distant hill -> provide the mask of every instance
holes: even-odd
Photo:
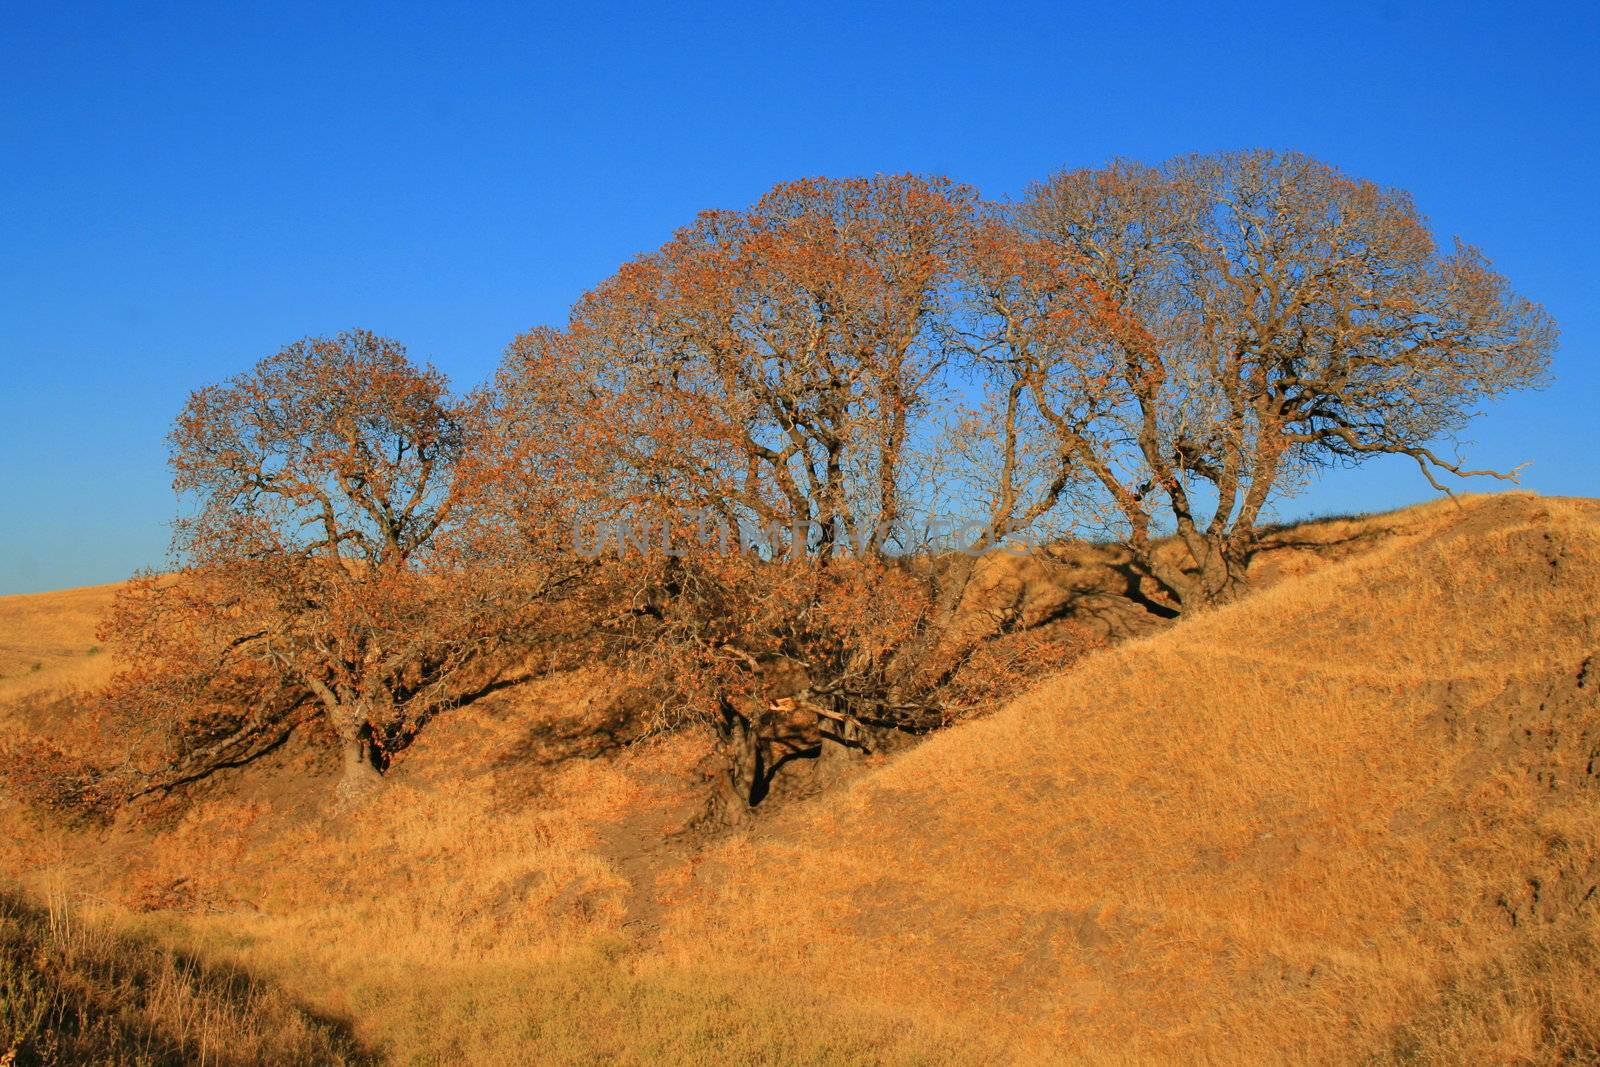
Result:
[[[42,593],[0,596],[0,703],[29,692],[102,685],[113,669],[95,642],[100,615],[110,606],[121,583]]]

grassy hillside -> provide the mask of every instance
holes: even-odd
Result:
[[[110,605],[119,586],[112,584],[53,592],[0,597],[0,705],[30,693],[75,688],[88,688],[104,683],[114,669],[95,641],[99,617]]]
[[[235,970],[211,968],[155,945],[119,937],[86,920],[58,898],[39,908],[8,892],[0,894],[0,1050],[0,1062],[165,1065],[199,1063],[253,1065],[346,1064],[366,1061],[338,1023],[313,1016],[296,1006],[280,991]]]
[[[1005,603],[1033,620],[1094,625],[1113,645],[988,718],[949,730],[809,801],[785,804],[735,835],[709,839],[690,830],[711,770],[703,742],[689,735],[607,744],[606,678],[574,674],[508,690],[438,722],[405,756],[378,797],[351,811],[326,808],[328,760],[302,745],[200,787],[190,803],[105,827],[63,825],[0,796],[0,869],[35,898],[70,896],[104,938],[156,947],[271,990],[306,1020],[349,1019],[321,1059],[365,1051],[401,1062],[1188,1062],[1379,1060],[1585,1062],[1600,1056],[1595,915],[1600,867],[1600,603],[1600,505],[1510,494],[1276,530],[1252,571],[1258,591],[1237,605],[1175,624],[1142,605],[1115,550],[1082,545],[1038,561],[993,560],[973,594],[974,611]],[[42,697],[95,679],[90,603],[106,589],[0,599],[0,646],[34,648],[36,678],[0,693],[0,734],[39,731],[71,744],[71,707]]]
[[[1357,1054],[1512,1060],[1600,1054],[1600,1001],[1593,964],[1600,824],[1600,507],[1510,496],[1476,501],[1418,543],[1393,544],[1101,655],[989,719],[941,735],[832,799],[719,851],[701,867],[691,900],[673,913],[664,942],[682,966],[730,960],[856,1000],[962,1024],[1010,1043],[1025,1058],[1327,1060]]]

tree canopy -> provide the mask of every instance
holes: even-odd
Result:
[[[945,178],[903,175],[783,182],[747,210],[712,210],[581,297],[563,327],[533,329],[511,342],[494,383],[464,398],[395,342],[361,330],[298,342],[188,399],[171,437],[175,486],[191,507],[176,527],[177,572],[134,582],[106,628],[130,659],[106,705],[132,744],[127,772],[141,789],[164,788],[256,757],[305,725],[344,749],[347,787],[376,775],[433,715],[522,673],[598,659],[655,702],[654,728],[709,722],[729,759],[733,804],[759,799],[776,717],[804,710],[842,750],[871,750],[883,732],[927,730],[955,718],[982,662],[1008,664],[981,677],[997,693],[1057,660],[1038,647],[1023,661],[984,653],[1016,620],[999,617],[983,632],[953,625],[978,555],[1030,533],[1094,532],[1121,540],[1173,611],[1203,607],[1238,595],[1264,517],[1320,467],[1394,454],[1414,459],[1431,485],[1472,474],[1451,442],[1484,401],[1543,381],[1557,339],[1553,321],[1464,243],[1440,248],[1410,198],[1301,155],[1251,151],[1063,171],[1003,205]],[[941,544],[934,532],[953,516],[967,523],[966,540]],[[1170,532],[1183,558],[1157,550]]]

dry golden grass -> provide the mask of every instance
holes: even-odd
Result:
[[[1550,938],[1592,939],[1600,856],[1600,784],[1593,758],[1600,725],[1599,525],[1594,504],[1513,497],[1470,500],[1461,514],[1432,509],[1434,535],[1400,540],[1162,633],[1109,650],[989,719],[941,735],[831,798],[703,862],[692,896],[671,915],[664,950],[679,967],[737,966],[777,974],[915,1017],[952,1020],[1009,1045],[1018,1059],[1339,1061],[1394,1050],[1447,1063],[1462,1049],[1494,1059],[1557,1059],[1564,1033],[1588,1056],[1600,1051],[1592,952],[1567,958],[1539,947]],[[1540,954],[1573,973],[1540,978],[1526,961]]]
[[[364,1060],[339,1024],[308,1014],[276,989],[236,969],[208,967],[165,948],[117,935],[93,917],[93,908],[74,908],[60,895],[52,896],[45,907],[31,906],[8,890],[0,892],[0,1063],[123,1064],[340,1064]]]
[[[338,814],[323,806],[329,768],[301,750],[207,787],[193,808],[143,825],[68,828],[0,798],[0,863],[39,898],[64,886],[102,898],[93,915],[104,929],[252,975],[319,1017],[348,1019],[359,1047],[401,1063],[965,1062],[1582,1062],[1600,1050],[1600,941],[1590,887],[1600,876],[1600,659],[1600,508],[1515,494],[1279,530],[1254,570],[1261,592],[1233,606],[1100,652],[992,717],[948,731],[835,790],[704,849],[680,835],[702,802],[706,752],[691,738],[665,738],[610,752],[589,747],[605,679],[575,676],[525,686],[437,722],[366,805]],[[1113,551],[1079,547],[1053,565],[994,564],[981,593],[1043,616],[1126,624]],[[91,627],[0,598],[0,645],[27,631],[72,648]]]
[[[0,709],[28,694],[95,688],[107,682],[115,668],[110,656],[103,654],[96,643],[96,632],[101,614],[109,607],[119,587],[119,583],[54,592],[0,597]]]
[[[594,680],[577,677],[530,686],[493,714],[483,709],[439,725],[381,791],[348,813],[307,812],[297,788],[263,789],[273,778],[307,774],[288,765],[228,784],[152,831],[134,826],[72,830],[13,804],[0,807],[0,820],[16,832],[0,846],[0,867],[17,873],[36,899],[63,890],[97,895],[96,917],[118,936],[150,941],[279,986],[322,1017],[349,1019],[359,1047],[401,1063],[943,1062],[922,1033],[894,1018],[788,1000],[757,983],[717,981],[703,974],[645,965],[636,948],[655,862],[643,854],[699,811],[701,749],[691,738],[667,737],[608,758],[555,758],[540,747],[581,728],[565,716],[589,702]]]

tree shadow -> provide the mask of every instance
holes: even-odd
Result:
[[[1347,555],[1357,547],[1375,544],[1392,535],[1393,531],[1382,528],[1367,528],[1342,537],[1321,540],[1303,537],[1291,538],[1281,536],[1291,530],[1298,530],[1350,520],[1336,515],[1290,526],[1278,526],[1264,530],[1249,555],[1250,562],[1275,552],[1295,550],[1331,554]]]
[[[520,727],[515,739],[501,749],[489,766],[513,794],[525,797],[538,795],[543,790],[545,774],[573,760],[594,760],[618,756],[629,746],[649,736],[650,732],[642,716],[625,694],[576,712],[559,713],[552,708],[541,707],[537,716]]]
[[[13,1020],[24,1024],[7,1035],[14,1045],[15,1063],[125,1062],[177,1067],[203,1061],[248,1063],[241,1048],[253,1046],[257,1059],[265,1062],[376,1065],[382,1058],[356,1041],[350,1019],[311,1009],[275,985],[237,965],[208,962],[191,953],[176,951],[151,938],[122,935],[96,928],[86,935],[83,920],[66,912],[44,909],[12,889],[0,889],[0,984],[4,984]],[[204,1048],[194,1031],[193,1018],[206,1018],[217,1028]],[[162,1013],[175,1014],[172,1025],[161,1025]]]
[[[748,799],[751,808],[758,806],[771,795],[781,773],[789,765],[801,760],[815,760],[822,754],[824,742],[831,739],[844,743],[843,739],[833,737],[819,726],[808,730],[803,724],[787,721],[779,729],[766,732],[757,750],[757,761]]]

